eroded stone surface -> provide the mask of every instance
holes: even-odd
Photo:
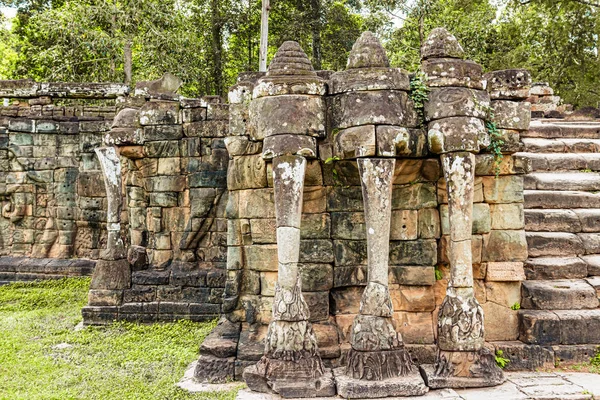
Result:
[[[486,135],[487,131],[482,120],[474,117],[448,117],[428,123],[428,143],[430,152],[440,154],[455,151],[465,151],[478,152],[482,144],[487,145]]]
[[[421,56],[423,59],[438,58],[464,58],[464,50],[455,37],[444,28],[434,28],[429,34],[421,48]]]
[[[464,116],[486,119],[487,115],[487,110],[490,106],[490,102],[489,95],[484,90],[474,90],[469,88],[453,87],[433,89],[428,93],[428,99],[425,103],[424,108],[425,116],[428,121],[451,117]]]
[[[435,366],[431,365],[422,365],[420,368],[423,376],[428,387],[432,389],[445,388],[464,388],[494,386],[500,385],[506,380],[502,371],[496,364],[494,356],[487,348],[483,348],[478,351],[472,352],[451,352],[439,351],[437,357]]]

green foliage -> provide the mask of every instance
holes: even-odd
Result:
[[[417,113],[419,117],[420,125],[423,126],[424,124],[424,104],[428,99],[428,95],[429,89],[425,83],[426,79],[425,75],[422,71],[418,71],[413,74],[410,80],[410,91],[409,95],[414,104]]]
[[[411,4],[407,2],[397,5],[398,10],[403,14],[401,26],[387,35],[385,46],[389,53],[392,65],[415,71],[420,66],[420,48],[428,33],[435,27],[444,27],[455,35],[469,56],[476,61],[485,64],[488,52],[493,47],[490,41],[494,31],[494,20],[496,16],[496,7],[486,0],[416,0]],[[380,3],[386,3],[390,0],[379,0]]]
[[[589,105],[596,106],[600,100],[597,83],[600,79],[600,58],[597,51],[600,31],[600,7],[594,6],[592,2],[565,0],[497,1],[485,0],[416,0],[412,2],[389,0],[368,0],[364,2],[377,12],[385,11],[393,22],[399,23],[400,28],[383,30],[385,45],[392,65],[412,70],[416,69],[420,62],[420,48],[427,35],[434,27],[443,26],[455,35],[465,50],[467,57],[483,65],[487,71],[511,68],[525,68],[530,70],[534,81],[548,81],[558,95],[562,96],[565,103],[570,103],[578,107]]]
[[[526,4],[516,1],[509,2],[501,14],[496,27],[495,48],[493,54],[486,66],[490,69],[498,69],[508,66],[517,66],[529,69],[535,81],[548,81],[565,103],[571,103],[577,107],[588,106],[597,106],[600,96],[597,90],[597,83],[600,78],[600,59],[596,50],[598,46],[598,35],[600,31],[600,7],[594,7],[584,2],[564,0],[534,0]]]
[[[600,368],[600,347],[598,347],[596,351],[596,354],[591,358],[590,363],[591,366],[598,367]]]
[[[496,350],[495,357],[496,364],[501,368],[504,369],[506,366],[510,361],[510,360],[503,357],[503,351],[501,350]]]
[[[565,102],[577,106],[597,106],[600,99],[597,83],[600,79],[600,57],[597,50],[600,33],[600,9],[590,2],[566,0],[495,1],[489,0],[310,0],[278,0],[271,2],[268,59],[272,58],[278,46],[286,40],[297,40],[312,60],[315,69],[343,70],[353,43],[363,30],[374,30],[384,43],[392,66],[416,71],[420,64],[420,48],[428,33],[435,27],[443,26],[455,35],[465,50],[467,57],[483,65],[485,71],[519,67],[529,69],[535,81],[548,81]],[[0,5],[19,7],[12,30],[0,34],[0,77],[73,81],[123,81],[123,48],[128,41],[132,43],[134,81],[154,79],[168,71],[184,79],[183,93],[187,95],[223,94],[241,71],[258,69],[261,0],[51,0],[0,0]]]
[[[501,163],[503,158],[502,149],[504,142],[495,122],[494,121],[494,113],[493,108],[489,105],[485,105],[478,102],[477,97],[474,93],[472,99],[475,103],[475,107],[485,113],[487,117],[486,116],[485,124],[491,144],[488,146],[488,150],[494,155],[494,162],[495,168],[494,170],[496,178],[499,176]]]
[[[489,134],[490,144],[488,148],[494,156],[495,171],[494,169],[496,178],[500,175],[500,165],[502,161],[503,156],[501,148],[504,144],[502,137],[496,126],[496,123],[488,120],[485,124]]]
[[[522,307],[521,306],[519,302],[515,302],[510,308],[513,310],[518,310]]]
[[[9,79],[11,76],[15,68],[17,57],[17,53],[15,49],[18,37],[9,28],[8,20],[0,13],[0,53],[3,57],[0,57],[0,79]]]
[[[208,399],[234,400],[236,391],[213,394],[191,394],[175,386],[191,361],[197,358],[198,346],[214,326],[214,323],[195,323],[188,321],[142,325],[120,322],[102,328],[88,327],[81,330],[72,329],[81,321],[81,308],[86,302],[90,279],[71,278],[54,281],[11,284],[0,287],[0,335],[3,339],[0,354],[0,397],[10,399]],[[66,347],[55,347],[67,343]]]
[[[328,157],[324,162],[324,164],[328,165],[332,164],[331,170],[332,174],[332,178],[336,187],[337,186],[345,187],[342,183],[339,173],[335,165],[335,162],[340,161],[340,157],[338,156]]]
[[[443,278],[443,273],[436,265],[435,270],[435,279],[438,280],[442,280]]]

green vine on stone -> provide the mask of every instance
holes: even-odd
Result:
[[[600,367],[600,345],[596,350],[596,354],[592,357],[589,364],[595,367]]]
[[[504,369],[506,366],[510,361],[509,359],[503,357],[503,351],[501,350],[497,350],[495,354],[495,359],[496,363],[500,368]]]
[[[494,170],[496,178],[500,175],[500,166],[503,158],[502,149],[504,142],[501,135],[496,126],[496,123],[491,121],[486,121],[486,128],[487,128],[490,140],[490,144],[488,148],[494,156]]]
[[[336,186],[343,186],[341,183],[341,178],[340,180],[339,174],[335,166],[335,161],[340,161],[340,157],[338,156],[328,157],[324,162],[324,164],[332,164],[332,177]]]
[[[495,117],[493,109],[490,105],[484,105],[479,102],[475,93],[471,90],[473,94],[472,98],[477,108],[486,114],[485,125],[489,136],[490,142],[488,149],[494,156],[494,172],[497,179],[500,173],[500,166],[503,158],[502,147],[505,143],[502,139],[502,134],[498,131],[496,123],[494,121]]]
[[[425,103],[428,99],[429,88],[425,85],[426,77],[425,73],[421,71],[417,71],[410,79],[410,91],[409,98],[413,101],[415,109],[418,115],[420,123],[420,127],[423,128],[424,124],[424,107]]]

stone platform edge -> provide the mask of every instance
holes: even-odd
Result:
[[[6,284],[12,282],[32,281],[36,280],[57,279],[68,277],[77,277],[92,276],[96,261],[87,259],[64,259],[42,258],[16,257],[2,256],[0,259],[0,284]]]

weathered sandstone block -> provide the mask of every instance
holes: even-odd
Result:
[[[325,105],[323,99],[318,96],[294,95],[263,97],[253,100],[250,105],[250,123],[248,131],[252,140],[261,140],[266,137],[284,134],[294,134],[323,137],[325,133]]]
[[[391,90],[378,90],[374,91],[348,92],[333,97],[331,105],[332,127],[341,129],[356,126],[369,124],[388,125],[396,125],[408,127],[416,127],[418,124],[417,117],[412,100],[409,99],[407,93],[403,91]]]
[[[469,88],[453,87],[433,89],[428,93],[428,99],[425,103],[424,107],[425,117],[427,121],[435,120],[449,117],[464,116],[485,119],[487,116],[487,109],[490,105],[490,101],[488,93],[482,90],[474,90]]]
[[[436,154],[440,154],[455,151],[467,151],[478,152],[487,135],[487,131],[482,120],[477,118],[469,117],[451,117],[433,121],[428,124],[428,141],[429,151]]]

